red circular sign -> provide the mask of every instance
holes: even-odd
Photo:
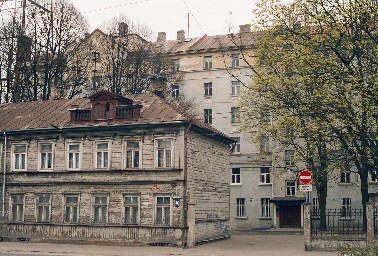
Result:
[[[304,171],[300,172],[300,176],[299,179],[301,183],[306,185],[310,183],[311,183],[312,179],[312,173],[308,170],[302,170]]]

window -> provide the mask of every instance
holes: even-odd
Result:
[[[270,121],[270,117],[269,112],[268,110],[265,110],[261,112],[260,117],[261,122],[265,123]]]
[[[27,154],[27,146],[23,144],[21,146],[21,144],[19,145],[14,145],[13,150],[14,168],[16,170],[26,170]]]
[[[212,82],[208,82],[210,83],[204,83],[204,95],[207,96],[212,96]]]
[[[97,142],[96,145],[96,168],[108,168],[109,166],[109,143],[107,142]]]
[[[48,143],[44,144],[40,144],[40,169],[43,170],[49,170],[53,169],[53,147],[52,143]]]
[[[212,109],[204,109],[204,122],[208,124],[212,124]]]
[[[241,183],[240,168],[232,168],[231,180],[231,184],[239,184]]]
[[[140,152],[140,142],[136,141],[127,141],[126,144],[126,160],[125,158],[126,163],[125,164],[126,168],[140,168],[141,153]]]
[[[261,217],[265,217],[267,218],[271,217],[270,212],[270,199],[268,198],[261,198]]]
[[[351,173],[351,172],[347,170],[343,170],[342,172],[341,170],[340,178],[340,182],[343,183],[350,183],[351,181],[350,177]]]
[[[265,184],[269,184],[271,183],[270,174],[270,167],[261,167],[260,170],[260,182]]]
[[[172,62],[172,72],[175,73],[179,71],[180,71],[179,59],[173,59]]]
[[[171,222],[170,219],[170,215],[171,206],[170,202],[171,200],[170,196],[157,196],[156,199],[156,225],[169,226]]]
[[[246,207],[245,202],[246,204],[246,199],[244,198],[237,198],[237,207],[236,212],[237,210],[236,215],[238,217],[246,217]]]
[[[240,95],[240,82],[238,81],[232,81],[232,90],[231,95],[235,96]]]
[[[50,195],[37,195],[37,210],[37,223],[48,223],[50,220]]]
[[[98,195],[94,196],[94,218],[93,220],[94,224],[105,224],[107,221],[107,210],[108,196],[106,195]]]
[[[105,105],[105,119],[110,119],[110,114],[111,106],[109,103]]]
[[[179,98],[180,94],[180,88],[178,83],[174,83],[176,84],[171,85],[171,94],[173,98]]]
[[[241,66],[240,65],[240,55],[238,54],[234,54],[230,57],[232,57],[232,66],[233,68]]]
[[[285,150],[285,165],[288,166],[293,166],[294,164],[294,155],[295,151],[293,150]]]
[[[12,214],[11,218],[12,222],[23,222],[24,214],[24,195],[20,194],[16,195],[12,195],[11,198],[12,207],[11,208],[11,214]]]
[[[157,141],[156,139],[157,155],[157,167],[165,168],[174,166],[173,165],[173,149],[172,151],[173,147],[172,142],[174,141],[171,139],[158,139]]]
[[[296,181],[292,180],[287,180],[286,183],[286,196],[295,196],[296,194]]]
[[[79,206],[79,196],[77,195],[66,195],[65,198],[65,223],[78,223],[78,216],[79,210],[78,212]]]
[[[68,144],[68,169],[80,169],[80,144],[78,143],[74,143],[72,144]]]
[[[232,153],[240,153],[241,148],[240,143],[240,137],[230,137],[235,140],[236,140],[236,142],[233,146],[232,151]]]
[[[372,170],[370,174],[371,174],[371,182],[378,182],[378,172],[376,170]],[[358,176],[357,174],[356,176]]]
[[[351,218],[351,198],[342,198],[341,201],[341,217],[344,218]]]
[[[125,213],[125,224],[138,224],[139,220],[139,199],[138,195],[125,195],[124,201]]]
[[[261,135],[260,142],[260,149],[261,153],[268,153],[272,152],[270,150],[270,144],[269,137],[264,135],[262,137]]]
[[[205,56],[204,59],[204,69],[207,70],[212,69],[212,56]]]
[[[312,212],[313,212],[312,216],[316,218],[318,218],[320,216],[319,207],[319,203],[318,198],[312,198]]]
[[[239,121],[239,107],[231,107],[231,123],[238,123]]]

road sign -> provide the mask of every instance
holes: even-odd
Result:
[[[312,173],[308,170],[302,170],[304,171],[300,172],[299,179],[301,184],[305,184],[306,185],[311,183],[312,179]]]
[[[306,185],[302,184],[300,184],[300,191],[305,192],[311,192],[312,190],[312,185],[310,184]]]

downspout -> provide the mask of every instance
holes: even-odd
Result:
[[[184,217],[184,228],[186,229],[184,241],[182,245],[183,248],[186,248],[188,245],[188,233],[189,229],[188,220],[188,209],[189,211],[187,196],[187,192],[188,172],[188,145],[188,135],[189,131],[191,128],[191,123],[189,123],[188,127],[185,131],[184,136],[184,156],[185,154],[184,162],[185,160],[184,167],[184,180],[183,197]]]
[[[3,180],[2,197],[2,215],[4,218],[5,214],[5,197],[6,179],[6,160],[7,144],[7,140],[6,133],[4,130],[4,147],[3,164]]]

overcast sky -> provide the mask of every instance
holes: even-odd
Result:
[[[100,26],[106,21],[119,14],[123,14],[132,20],[149,27],[153,30],[153,41],[157,36],[158,32],[167,32],[167,39],[175,39],[178,30],[184,29],[187,37],[187,16],[190,12],[190,37],[202,36],[204,34],[212,35],[228,33],[230,26],[233,32],[238,32],[239,25],[252,22],[252,11],[254,4],[257,0],[71,0],[87,19],[89,23],[91,31]]]

